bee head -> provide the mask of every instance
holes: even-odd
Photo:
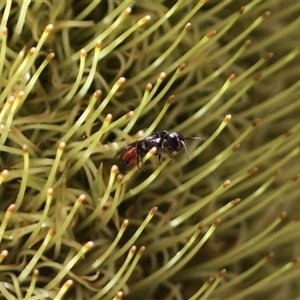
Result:
[[[168,135],[166,138],[167,146],[170,151],[176,151],[176,152],[180,151],[183,147],[186,148],[185,146],[184,139],[178,132],[173,132],[169,134]]]
[[[186,147],[185,140],[190,139],[197,140],[201,140],[203,141],[205,139],[198,137],[188,137],[184,138],[182,135],[177,132],[173,132],[169,134],[168,135],[166,138],[167,146],[169,151],[175,151],[177,152],[184,148],[186,154],[187,160],[188,158],[188,152]]]

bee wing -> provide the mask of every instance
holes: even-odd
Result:
[[[135,141],[135,142],[128,144],[125,146],[121,148],[116,152],[115,157],[116,157],[127,151],[129,151],[127,150],[133,147],[136,147],[136,145],[138,141]]]
[[[134,147],[138,146],[136,145],[144,141],[150,140],[150,141],[157,137],[155,133],[152,133],[152,134],[144,138],[142,138],[125,146],[121,148],[116,152],[115,157],[118,156],[127,151],[131,148]]]

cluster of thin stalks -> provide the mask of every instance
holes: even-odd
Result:
[[[7,1],[0,2],[1,21],[0,44],[0,281],[1,299],[142,299],[282,299],[296,299],[300,295],[298,258],[300,246],[299,206],[300,83],[299,52],[300,2],[248,1],[170,1]],[[126,175],[119,174],[116,150],[157,130],[177,131],[185,137],[203,137],[206,141],[186,140],[189,160],[182,151],[173,155],[162,152],[162,164],[158,162],[153,149],[143,158],[144,171],[135,166]]]

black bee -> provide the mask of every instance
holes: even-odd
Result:
[[[130,170],[136,165],[139,167],[139,164],[152,147],[156,147],[158,159],[161,163],[161,151],[165,149],[170,153],[179,151],[184,148],[188,160],[188,154],[185,142],[185,140],[190,139],[199,140],[203,140],[203,138],[195,137],[188,137],[184,138],[180,133],[176,132],[158,131],[160,132],[155,132],[148,136],[140,139],[134,142],[127,145],[119,150],[116,154],[116,156],[119,156],[119,162],[118,166],[121,174],[126,174]]]

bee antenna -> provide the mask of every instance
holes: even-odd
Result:
[[[191,139],[196,140],[200,140],[204,141],[206,139],[199,137],[185,137],[187,138],[183,138],[183,140]]]
[[[184,140],[190,139],[195,140],[199,140],[203,141],[206,139],[199,137],[186,137],[185,139],[184,137],[182,141],[181,139],[181,142],[185,150],[187,159],[189,159],[188,151],[187,150]]]
[[[182,140],[181,142],[185,150],[186,156],[188,161],[189,157],[188,153],[187,148],[184,141]]]

